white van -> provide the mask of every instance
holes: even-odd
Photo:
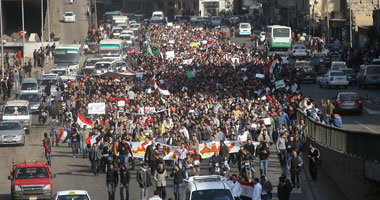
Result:
[[[152,14],[152,18],[158,18],[162,20],[164,19],[164,15],[163,11],[154,11]]]
[[[19,121],[25,131],[29,133],[30,127],[31,129],[32,119],[32,115],[29,109],[29,102],[25,100],[15,100],[11,101],[8,101],[4,106],[2,116],[2,120],[5,121]]]
[[[358,74],[358,87],[361,88],[361,87],[366,88],[369,86],[373,86],[380,87],[380,65],[374,64],[371,64],[367,65],[361,65]]]
[[[33,78],[26,78],[28,79],[24,79],[21,84],[21,88],[20,93],[23,92],[32,92],[39,93],[39,84],[37,79]]]
[[[209,199],[214,199],[232,200],[234,199],[231,191],[229,186],[223,181],[223,177],[222,177],[218,175],[212,175],[208,176],[195,176],[191,177],[184,181],[188,182],[186,190],[184,200],[188,200]]]
[[[251,36],[251,25],[248,23],[240,23],[238,28],[238,32],[239,36]]]

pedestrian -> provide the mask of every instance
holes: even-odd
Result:
[[[260,183],[258,178],[254,178],[253,182],[254,186],[254,187],[251,198],[253,199],[251,200],[261,200],[262,189],[262,185]]]
[[[78,133],[77,134],[77,130],[78,129],[74,128],[72,130],[70,141],[71,139],[71,145],[74,159],[75,158],[77,158],[79,146],[80,141],[80,137]]]
[[[233,196],[235,200],[239,200],[242,192],[242,188],[240,182],[237,181],[237,175],[235,174],[232,175],[232,180],[228,180],[227,183],[227,184],[230,188]]]
[[[290,156],[287,162],[287,167],[291,174],[291,179],[293,186],[298,188],[300,187],[299,176],[300,171],[303,164],[302,158],[299,155],[298,156],[296,151],[293,151],[292,154],[291,158]]]
[[[276,143],[276,147],[278,155],[279,155],[280,163],[282,167],[286,166],[287,156],[286,144],[287,140],[286,134],[285,132],[281,134]]]
[[[89,157],[89,158],[91,162],[91,167],[93,172],[95,176],[98,176],[100,171],[100,161],[102,157],[102,153],[100,148],[98,146],[96,142],[94,142],[90,150]]]
[[[130,174],[129,169],[123,164],[121,164],[120,169],[120,200],[129,200],[129,190]],[[126,198],[124,198],[124,188],[126,191]]]
[[[48,162],[49,166],[51,166],[51,144],[49,136],[48,138],[48,133],[45,132],[44,135],[43,144],[45,157]]]
[[[227,146],[225,145],[224,140],[222,140],[220,141],[220,145],[219,156],[220,154],[224,161],[224,166],[228,172],[230,169],[230,168],[228,164],[229,154],[229,150]]]
[[[118,150],[120,158],[120,162],[127,168],[128,168],[129,160],[129,155],[130,153],[132,160],[133,158],[133,154],[130,145],[127,143],[125,138],[122,138],[122,142],[118,145]]]
[[[271,200],[272,198],[272,192],[273,188],[272,183],[268,180],[266,176],[261,176],[260,181],[260,183],[262,187],[261,199],[264,200]]]
[[[268,160],[270,153],[269,149],[266,142],[261,142],[259,147],[257,149],[258,155],[260,159],[260,175],[263,176],[267,176],[268,166]]]
[[[114,169],[114,165],[112,164],[110,164],[106,176],[106,180],[108,191],[108,200],[114,200],[115,198],[115,193],[117,185],[119,180],[118,179],[118,173],[116,169]]]
[[[177,159],[178,159],[177,161],[179,168],[183,170],[183,160],[185,159],[188,152],[188,150],[189,149],[185,148],[185,143],[182,142],[181,144],[181,148],[177,150],[178,155]]]
[[[156,147],[155,145],[155,141],[153,140],[151,144],[151,145],[148,146],[145,153],[144,157],[145,163],[146,161],[149,165],[151,172],[151,174],[154,174],[156,167],[156,162],[155,162],[156,160],[154,154],[154,148]]]
[[[159,192],[156,190],[155,189],[154,194],[151,198],[148,199],[151,200],[164,200],[159,196]]]
[[[142,166],[137,173],[136,178],[138,183],[141,190],[140,196],[140,200],[145,200],[147,199],[148,191],[148,187],[152,186],[151,175],[150,171],[148,169],[148,164],[144,162],[142,165]]]
[[[195,176],[198,176],[200,172],[200,168],[201,160],[202,159],[198,149],[196,149],[195,148],[194,153],[192,156],[193,161],[194,173]]]
[[[166,199],[166,178],[168,178],[168,175],[166,169],[165,170],[164,165],[161,161],[161,163],[159,163],[157,170],[156,170],[154,175],[154,179],[156,183],[156,191],[158,192],[158,196],[164,200]]]
[[[172,173],[170,175],[170,177],[174,177],[173,184],[174,182],[174,192],[175,200],[180,200],[181,198],[181,188],[185,175],[183,171],[179,166],[178,164],[175,164]]]
[[[320,153],[318,149],[313,145],[315,144],[310,143],[309,148],[310,146],[309,154],[308,152],[309,164],[309,171],[312,178],[312,180],[316,181],[317,179],[317,172],[318,164],[320,157]]]
[[[8,83],[6,75],[5,78],[4,76],[1,82],[1,84],[3,95],[3,101],[5,101],[8,96]]]
[[[290,183],[287,180],[285,176],[280,176],[279,179],[279,183],[277,187],[277,191],[278,197],[279,200],[289,200],[291,191],[292,191],[292,187]]]
[[[81,138],[81,145],[80,143],[82,150],[83,158],[85,158],[87,154],[88,150],[88,144],[87,146],[86,141],[90,134],[89,130],[87,129],[87,125],[84,125],[82,129],[79,132],[79,134]],[[60,112],[58,108],[58,119],[60,118]],[[57,108],[61,107],[59,106],[58,105],[62,102],[58,102],[57,104]],[[58,122],[56,123],[59,123],[59,119]]]

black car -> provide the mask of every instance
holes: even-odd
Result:
[[[355,71],[351,68],[344,68],[340,70],[346,75],[349,82],[349,85],[356,85],[358,81],[357,75]]]
[[[362,101],[358,93],[354,92],[340,92],[342,93],[338,93],[337,96],[332,99],[336,100],[334,102],[335,109],[339,114],[350,113],[356,113],[361,115],[362,113],[363,102]]]

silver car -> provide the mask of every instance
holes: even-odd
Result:
[[[0,123],[0,144],[4,145],[11,144],[18,144],[24,146],[25,142],[25,132],[21,125],[19,121],[3,121],[1,122]]]
[[[22,92],[18,98],[20,100],[24,100],[29,101],[30,112],[31,111],[33,113],[38,113],[39,111],[39,107],[41,104],[41,99],[38,94],[39,93],[27,92]]]

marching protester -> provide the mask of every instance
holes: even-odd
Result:
[[[272,198],[272,192],[273,188],[272,184],[268,179],[266,176],[261,176],[260,179],[260,183],[262,187],[261,200],[271,200]]]
[[[262,191],[263,189],[261,184],[258,178],[254,178],[253,182],[254,186],[251,198],[253,200],[261,200]]]
[[[183,171],[179,166],[180,165],[176,164],[173,169],[172,174],[171,172],[170,177],[173,177],[174,188],[174,192],[175,200],[180,200],[181,198],[181,188],[183,181],[183,180],[185,177],[185,175]]]
[[[121,164],[120,169],[120,199],[123,200],[129,200],[129,190],[130,174],[129,169],[123,164]],[[126,192],[126,196],[124,199],[124,188]]]
[[[149,170],[148,171],[148,167],[147,163],[143,163],[141,168],[138,171],[136,177],[138,183],[141,190],[140,195],[140,200],[147,200],[148,193],[148,189],[151,185],[152,187],[152,176]]]
[[[309,163],[309,171],[312,178],[312,180],[316,181],[317,179],[318,164],[320,157],[320,153],[318,149],[313,145],[315,144],[309,143],[310,149],[308,153]]]
[[[298,188],[300,187],[300,183],[299,176],[300,175],[301,167],[303,164],[302,158],[299,155],[298,156],[296,151],[292,151],[292,156],[290,157],[289,158],[287,162],[287,167],[291,174],[291,179],[293,186],[293,188],[297,187]]]
[[[154,175],[154,179],[156,183],[156,190],[158,194],[157,195],[164,200],[166,199],[166,178],[168,178],[168,175],[165,168],[163,163],[159,163],[157,170],[156,170]]]
[[[114,169],[114,165],[110,163],[109,168],[106,174],[106,179],[108,191],[108,196],[109,196],[108,200],[114,200],[115,198],[115,194],[116,188],[118,184],[119,179],[118,177],[118,173],[116,169]]]
[[[102,153],[96,142],[95,142],[90,149],[89,156],[89,157],[91,164],[92,171],[96,177],[97,175],[98,177],[100,170],[100,162],[102,157]]]
[[[242,192],[241,184],[237,181],[237,175],[235,174],[232,175],[232,180],[229,180],[228,179],[227,184],[230,188],[232,193],[235,200],[239,200]]]
[[[48,162],[48,163],[51,167],[51,145],[50,138],[49,138],[47,133],[45,132],[44,134],[43,145],[45,157]]]

